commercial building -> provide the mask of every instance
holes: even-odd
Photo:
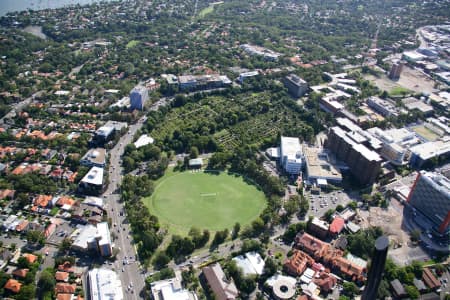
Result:
[[[239,46],[242,49],[248,54],[251,55],[255,55],[264,57],[267,60],[272,61],[276,61],[281,54],[266,48],[254,45],[247,44],[243,44]]]
[[[89,295],[91,300],[120,300],[124,299],[124,297],[120,278],[118,276],[114,271],[107,269],[102,268],[98,269],[96,268],[88,272],[88,285]]]
[[[359,143],[358,138],[363,137],[355,132],[346,132],[341,128],[336,126],[329,129],[326,145],[336,156],[340,160],[347,164],[355,178],[360,184],[372,184],[376,179],[380,171],[382,159],[377,153],[369,149],[364,145]]]
[[[292,256],[287,259],[284,263],[284,268],[287,273],[294,276],[299,276],[305,271],[308,266],[312,266],[315,262],[309,255],[302,251],[298,250],[294,250]]]
[[[101,168],[105,167],[106,161],[106,149],[102,148],[92,148],[94,149],[89,149],[85,155],[81,158],[80,163],[81,165],[89,167],[97,167]]]
[[[259,72],[257,71],[251,71],[249,72],[245,72],[240,74],[238,78],[239,83],[244,83],[246,79],[258,76],[259,74]]]
[[[131,90],[130,95],[130,106],[131,110],[143,110],[146,102],[147,102],[148,98],[148,89],[142,86],[137,86]]]
[[[72,244],[72,249],[83,252],[93,251],[98,253],[102,256],[107,257],[112,255],[112,245],[110,233],[108,225],[105,221],[96,225],[96,226],[89,224],[82,227],[76,232],[76,236]]]
[[[321,238],[319,239],[323,239],[327,237],[329,229],[329,224],[326,222],[321,220],[316,217],[315,216],[309,224],[308,228],[309,232],[315,236]]]
[[[193,292],[183,289],[180,280],[176,278],[172,278],[170,279],[153,282],[151,284],[151,291],[153,296],[153,300],[197,300],[197,296]]]
[[[308,89],[308,85],[306,81],[294,74],[289,74],[291,75],[286,76],[283,81],[285,86],[287,87],[290,94],[294,97],[300,97],[304,95],[307,91]]]
[[[420,171],[417,176],[412,188],[408,196],[407,202],[411,205],[427,218],[433,225],[433,229],[441,234],[449,234],[450,216],[450,180],[442,175],[437,173],[433,173],[424,171]]]
[[[178,77],[179,85],[180,90],[198,90],[205,89],[218,88],[227,86],[231,85],[231,81],[228,77],[224,75],[214,74],[207,75],[184,75]]]
[[[327,182],[338,185],[342,182],[342,176],[340,171],[329,162],[328,154],[324,151],[322,149],[305,146],[303,150],[305,161],[305,167],[307,178],[310,183],[316,183],[321,180]]]
[[[449,157],[450,153],[450,138],[445,138],[442,140],[433,141],[413,146],[409,149],[411,153],[410,162],[411,167],[419,169],[434,159],[439,159],[444,160]]]
[[[109,121],[96,130],[93,140],[98,144],[103,144],[113,139],[115,135],[116,132],[120,132],[123,129],[128,127],[128,124],[124,122],[110,121]]]
[[[89,171],[80,181],[79,186],[79,190],[83,193],[87,195],[97,195],[101,194],[104,188],[103,181],[103,176],[104,172],[103,168],[96,167],[92,167]]]
[[[415,51],[405,51],[407,52],[403,52],[402,56],[402,60],[403,59],[409,62],[414,63],[415,63],[419,61],[423,60],[427,57],[426,56],[419,53]]]
[[[112,255],[112,248],[111,237],[108,224],[107,222],[97,223],[97,229],[98,235],[96,238],[98,245],[98,249],[100,253],[101,256],[107,257]]]
[[[383,116],[386,117],[395,116],[393,117],[398,116],[399,113],[397,108],[396,108],[395,104],[390,101],[381,99],[381,98],[374,96],[368,98],[366,102],[368,106]]]
[[[300,174],[303,163],[303,159],[302,150],[299,138],[291,137],[283,137],[282,135],[281,140],[280,148],[281,158],[281,164],[283,168],[287,173],[295,175]]]
[[[236,287],[233,281],[227,278],[221,267],[219,263],[216,263],[203,268],[202,271],[205,277],[215,296],[215,300],[233,300],[238,298],[239,292]]]
[[[266,284],[272,288],[273,298],[281,300],[292,299],[296,292],[296,285],[297,281],[295,277],[285,276],[279,274],[275,274],[266,281]]]
[[[395,165],[403,165],[407,163],[407,154],[409,151],[409,147],[421,143],[414,132],[404,128],[397,129],[383,130],[377,127],[366,130],[371,134],[377,138],[382,142],[382,147],[380,151],[380,155],[391,163]]]
[[[255,252],[249,252],[244,255],[242,255],[238,256],[232,259],[236,262],[236,265],[242,269],[244,275],[262,275],[265,263],[259,253]]]
[[[402,102],[405,107],[408,111],[418,111],[424,115],[426,117],[427,117],[433,114],[433,107],[425,102],[413,97],[410,97],[402,99]]]
[[[402,71],[404,63],[401,61],[396,61],[398,62],[394,62],[389,73],[388,77],[392,80],[396,80],[400,78],[400,75]]]

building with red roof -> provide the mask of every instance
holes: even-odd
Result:
[[[335,217],[331,224],[330,225],[329,230],[330,234],[334,235],[338,235],[343,229],[345,225],[345,222],[343,218],[339,217]]]
[[[13,271],[12,274],[13,275],[19,278],[25,278],[29,270],[30,269],[17,269]]]
[[[76,284],[61,283],[57,283],[55,289],[55,293],[57,294],[61,293],[66,294],[74,294],[76,290]]]
[[[310,266],[315,263],[314,262],[314,258],[313,260],[309,255],[302,251],[298,250],[294,250],[294,252],[292,256],[285,261],[284,266],[285,269],[287,273],[294,276],[298,276],[302,274],[308,266]]]
[[[322,258],[326,253],[328,250],[330,246],[329,244],[319,239],[314,237],[308,233],[304,233],[296,236],[295,243],[296,248],[302,250],[313,257],[313,258],[318,259]]]
[[[4,287],[4,289],[6,289],[14,293],[16,293],[20,292],[20,291],[22,284],[18,281],[14,279],[9,279],[6,283]]]
[[[429,268],[424,268],[422,278],[425,284],[431,289],[436,289],[440,287],[441,285],[440,281],[436,278],[430,270]]]
[[[32,264],[37,261],[38,257],[35,255],[29,253],[25,253],[24,255],[23,253],[23,257],[25,257],[27,259],[28,263]]]

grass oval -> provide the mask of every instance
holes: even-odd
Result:
[[[152,196],[144,200],[153,215],[157,215],[162,225],[169,225],[169,230],[174,233],[187,233],[192,226],[213,231],[222,230],[226,228],[230,229],[237,221],[242,225],[246,225],[256,218],[263,210],[266,204],[265,195],[253,185],[248,183],[240,176],[223,173],[186,172],[169,173],[159,181]]]

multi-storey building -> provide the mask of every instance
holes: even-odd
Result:
[[[295,97],[300,97],[304,95],[307,91],[308,89],[308,85],[306,81],[294,74],[290,74],[284,78],[284,83],[286,87],[287,87],[290,94]]]
[[[440,233],[440,234],[449,233],[450,217],[450,180],[441,174],[428,172],[424,171],[420,171],[418,174],[408,197],[407,202],[424,215],[433,225],[433,229]]]
[[[130,101],[131,107],[130,105],[131,110],[143,110],[145,104],[148,99],[148,89],[142,86],[138,86],[134,88],[133,88],[130,93]]]
[[[299,174],[301,171],[303,160],[302,150],[299,139],[294,137],[283,137],[282,135],[281,140],[280,150],[281,156],[281,164],[287,173],[292,174]]]
[[[340,160],[346,163],[354,177],[362,184],[372,184],[376,179],[380,171],[382,159],[377,153],[369,149],[365,145],[358,143],[355,139],[357,138],[352,138],[352,134],[345,131],[341,128],[337,126],[330,128],[326,145],[336,156]]]

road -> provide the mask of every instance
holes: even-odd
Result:
[[[39,97],[45,91],[38,91],[31,96],[27,98],[22,101],[12,105],[11,107],[11,111],[9,112],[4,116],[0,119],[0,123],[4,123],[4,120],[7,119],[11,118],[15,116],[17,112],[20,112],[23,108],[28,106],[35,97]]]
[[[141,129],[146,120],[145,115],[134,124],[129,126],[127,133],[122,136],[115,146],[110,150],[109,169],[109,184],[102,196],[106,200],[108,216],[111,216],[112,224],[111,233],[114,232],[117,237],[114,241],[116,249],[120,249],[116,261],[112,266],[118,273],[120,277],[124,291],[124,299],[145,299],[141,293],[145,288],[145,277],[137,258],[137,254],[134,241],[132,239],[131,229],[129,223],[126,218],[123,205],[120,201],[120,195],[119,188],[123,172],[121,157],[124,151],[126,145],[133,142],[133,138],[137,131]],[[167,105],[172,99],[162,98],[151,106],[149,110],[156,110],[161,106]],[[130,284],[134,285],[131,289],[127,289]]]

